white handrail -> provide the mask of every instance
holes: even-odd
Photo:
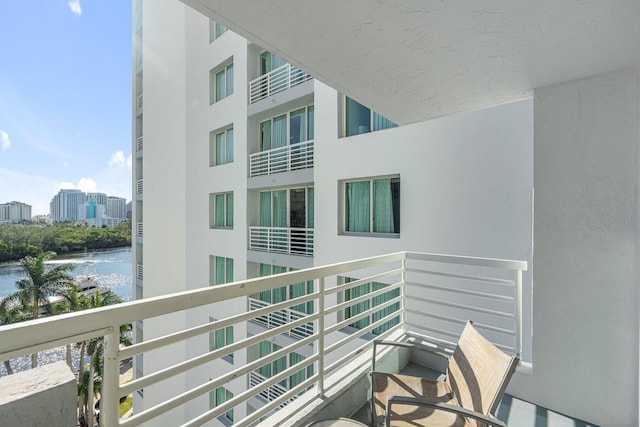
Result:
[[[400,328],[438,345],[455,342],[466,320],[472,317],[479,330],[491,331],[491,340],[513,352],[521,352],[521,274],[527,267],[525,262],[400,252],[339,263],[135,301],[117,305],[13,324],[0,328],[0,361],[69,343],[105,336],[105,352],[101,420],[106,425],[136,425],[225,384],[241,375],[247,375],[264,365],[313,343],[316,353],[192,420],[187,425],[204,422],[222,414],[255,395],[269,389],[299,371],[315,365],[314,374],[292,389],[271,394],[272,401],[237,423],[243,426],[284,404],[301,392],[321,393],[326,376],[370,346],[371,333],[379,329],[381,338]],[[217,377],[164,402],[136,414],[128,420],[118,420],[118,401],[121,396],[210,362],[233,352],[242,351],[261,342],[296,330],[305,331],[289,345],[260,359],[251,361],[232,372],[223,372]],[[272,305],[249,297],[250,311],[156,338],[125,348],[118,348],[118,333],[120,325],[243,297],[308,281],[314,281],[314,292]],[[123,385],[119,384],[118,365],[124,359],[249,320],[264,328],[263,332],[238,340],[227,346],[172,365]],[[312,300],[315,313],[305,314],[290,308]],[[277,320],[266,327],[260,322],[271,316]],[[336,350],[347,353],[336,358]]]
[[[287,63],[249,82],[249,103],[251,104],[309,80],[312,78],[310,75],[295,67]]]
[[[249,226],[249,249],[251,250],[298,255],[309,256],[313,255],[314,237],[314,228],[308,228],[270,227],[254,226]]]
[[[314,140],[309,140],[285,146],[250,154],[250,177],[285,172],[302,169],[312,168],[314,159]]]

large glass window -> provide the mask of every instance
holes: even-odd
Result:
[[[209,334],[209,351],[220,349],[233,343],[234,339],[234,333],[233,326],[228,326],[228,327],[219,329],[214,331]],[[222,358],[232,363],[233,363],[233,353],[229,354]],[[210,323],[216,320],[210,317]]]
[[[380,295],[360,302],[348,307],[344,311],[344,318],[349,319],[367,311],[371,305],[374,307],[381,305],[390,300],[399,296],[399,289],[395,289]],[[396,303],[375,312],[349,325],[359,329],[364,329],[369,325],[399,310],[399,302]],[[388,287],[389,285],[377,282],[368,282],[344,291],[344,300],[349,301],[378,290]],[[372,330],[372,334],[380,334],[398,324],[399,320],[398,315]],[[348,278],[344,278],[344,283],[350,283],[356,279]]]
[[[233,62],[221,68],[210,70],[210,103],[212,104],[221,100],[233,94]]]
[[[362,233],[400,234],[400,178],[380,178],[344,182],[344,204],[345,208],[344,221],[344,232]]]
[[[345,113],[345,136],[351,136],[389,128],[396,127],[396,124],[354,100],[346,96],[344,105]]]
[[[297,353],[292,352],[288,355],[279,358],[272,362],[262,366],[258,371],[261,375],[267,378],[274,376],[292,366],[303,361],[305,357]],[[279,382],[280,385],[288,389],[295,387],[306,379],[312,376],[314,371],[312,364]],[[268,341],[262,341],[259,345],[259,357],[261,358],[266,356],[283,348]]]
[[[314,139],[314,106],[310,105],[272,118],[260,123],[260,151],[264,151]]]
[[[210,256],[210,285],[219,285],[232,282],[233,280],[233,259],[217,256]]]
[[[275,55],[267,51],[260,52],[259,63],[260,71],[260,76],[264,75],[286,64],[286,61]]]
[[[232,127],[221,131],[216,131],[210,132],[209,140],[210,156],[210,166],[214,166],[233,162],[234,158],[234,132]]]
[[[234,200],[232,192],[223,193],[210,194],[210,228],[233,228],[233,206]]]

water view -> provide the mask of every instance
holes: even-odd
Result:
[[[132,280],[131,247],[60,255],[46,264],[55,264],[70,263],[76,266],[75,270],[71,273],[72,277],[90,275],[95,276],[99,285],[108,287],[126,301],[132,300]],[[18,262],[0,264],[0,299],[16,291],[15,282],[24,277],[22,269]],[[63,347],[39,353],[38,358],[38,365],[45,364],[60,360],[65,360],[65,349]],[[30,368],[30,357],[26,356],[18,359],[12,359],[12,366],[15,372]],[[74,372],[78,369],[78,355],[74,350],[73,355]],[[0,362],[0,376],[6,375],[4,365]]]

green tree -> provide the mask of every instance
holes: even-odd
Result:
[[[29,318],[29,313],[16,306],[12,307],[5,307],[4,304],[0,304],[0,326],[9,324],[14,323],[25,320]],[[4,363],[7,375],[13,375],[13,370],[11,366],[10,360],[5,360]]]
[[[74,279],[68,273],[76,267],[71,264],[62,264],[47,270],[44,262],[56,256],[56,252],[43,252],[35,257],[27,256],[19,261],[24,271],[26,277],[16,282],[17,291],[5,298],[0,305],[2,310],[10,310],[19,307],[31,311],[31,319],[38,319],[41,306],[49,308],[49,297],[68,295],[75,283]],[[33,353],[32,358],[32,368],[37,367],[37,353]]]

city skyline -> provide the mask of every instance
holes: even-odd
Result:
[[[7,202],[15,200],[32,205],[33,215],[48,214],[50,201],[60,189],[78,189],[84,192],[100,192],[131,200],[131,5],[127,2],[86,2],[79,0],[60,0],[45,3],[30,0],[21,2],[1,2],[0,13],[4,18],[0,33],[0,46],[4,67],[0,68],[0,200]]]

